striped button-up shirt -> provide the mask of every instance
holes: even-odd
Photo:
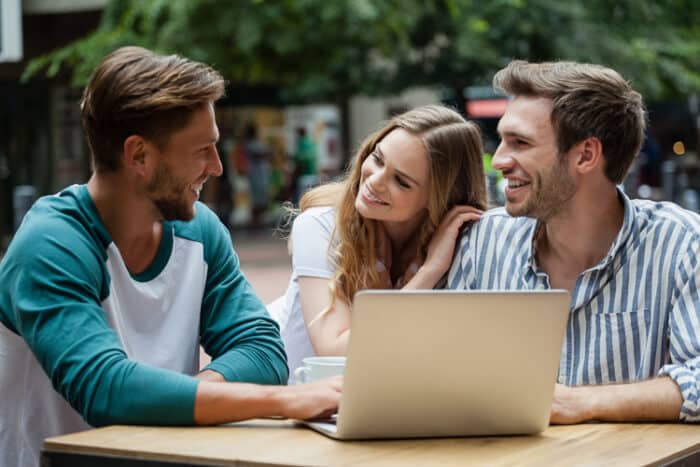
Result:
[[[667,374],[678,384],[684,399],[680,415],[682,421],[700,421],[700,244],[700,216],[670,203],[630,200],[620,191],[625,211],[623,224],[607,255],[598,265],[581,273],[575,283],[560,363],[558,382],[569,385],[579,385],[637,381]],[[459,251],[449,273],[448,286],[453,289],[532,290],[550,288],[548,275],[537,265],[534,239],[540,224],[532,218],[509,216],[502,207],[488,212],[464,233],[459,246]]]

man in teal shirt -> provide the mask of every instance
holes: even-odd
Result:
[[[161,56],[137,47],[125,47],[110,54],[95,71],[81,101],[82,119],[91,151],[94,172],[89,182],[40,199],[27,215],[0,264],[0,423],[0,465],[37,465],[40,446],[45,437],[107,424],[215,424],[271,414],[304,419],[335,410],[341,389],[339,379],[292,387],[278,386],[287,380],[286,358],[277,327],[239,269],[239,261],[231,246],[229,233],[207,207],[197,201],[206,179],[223,172],[215,146],[219,136],[214,116],[214,102],[224,94],[222,77],[210,67],[176,56]],[[209,366],[199,373],[199,344],[214,358]]]

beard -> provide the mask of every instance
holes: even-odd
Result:
[[[541,221],[546,221],[560,212],[567,201],[571,199],[576,191],[575,183],[566,170],[566,164],[567,156],[561,156],[548,173],[538,172],[534,175],[531,194],[520,207],[506,204],[506,210],[512,217],[525,216],[535,218]]]
[[[151,198],[151,200],[160,213],[164,220],[171,221],[188,221],[193,219],[195,214],[194,204],[186,198],[190,190],[190,184],[176,177],[170,172],[168,168],[161,164],[156,170],[146,189]]]

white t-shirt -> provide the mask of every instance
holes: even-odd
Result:
[[[286,294],[285,310],[283,314],[287,322],[281,321],[281,335],[287,351],[290,378],[288,383],[295,384],[294,370],[302,365],[302,359],[315,354],[307,332],[300,301],[298,277],[314,277],[332,279],[335,269],[329,255],[329,247],[335,224],[335,210],[330,207],[314,207],[306,210],[295,219],[291,234],[292,256],[292,274]]]

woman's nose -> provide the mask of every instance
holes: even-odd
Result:
[[[386,186],[387,175],[387,171],[383,169],[380,169],[373,172],[370,177],[372,183],[372,187],[377,191],[383,191]]]

